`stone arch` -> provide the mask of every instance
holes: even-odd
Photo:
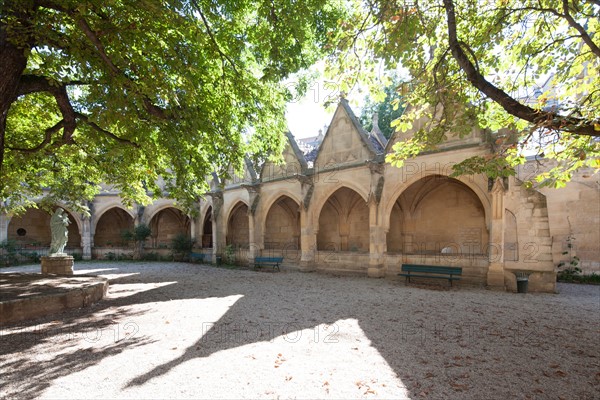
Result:
[[[281,250],[285,249],[294,250],[300,249],[300,207],[298,202],[286,195],[281,195],[272,202],[267,211],[266,215],[263,221],[264,243],[264,248]]]
[[[150,225],[153,219],[160,213],[165,210],[169,209],[173,209],[178,211],[184,214],[182,209],[176,206],[173,201],[169,200],[170,201],[164,201],[157,203],[152,204],[144,209],[144,214],[141,221],[148,221],[148,225]]]
[[[28,208],[25,213],[19,216],[13,216],[8,224],[7,239],[14,240],[21,246],[26,246],[34,248],[49,248],[51,241],[51,231],[50,224],[51,214],[38,208]],[[81,248],[81,221],[71,212],[62,205],[60,207],[64,209],[68,216],[70,221],[68,228],[68,239],[66,249]],[[53,211],[58,207],[53,207]]]
[[[235,248],[249,248],[249,224],[248,207],[243,201],[238,201],[231,210],[228,216],[227,222],[226,245],[231,245]]]
[[[209,206],[205,214],[202,225],[202,248],[213,248],[213,211],[212,206]]]
[[[92,234],[95,232],[96,228],[95,228],[102,217],[106,213],[117,208],[128,214],[131,218],[135,220],[136,216],[133,210],[125,208],[120,201],[112,201],[108,203],[104,203],[100,206],[95,207],[94,210],[91,222],[92,228]]]
[[[393,209],[399,197],[410,187],[416,183],[424,179],[450,179],[462,183],[472,191],[476,195],[483,207],[485,215],[486,226],[489,231],[491,224],[491,200],[486,191],[474,181],[473,177],[467,177],[463,176],[455,178],[452,178],[447,175],[443,175],[434,173],[419,173],[409,179],[403,180],[389,191],[384,187],[385,197],[388,200],[383,202],[384,208],[383,213],[386,217],[384,220],[384,227],[387,233],[390,228],[390,217]]]
[[[149,224],[151,232],[152,244],[153,247],[170,247],[172,240],[178,235],[182,234],[191,237],[191,219],[179,209],[171,206],[166,206],[154,212]]]
[[[121,235],[125,231],[131,231],[134,227],[134,219],[132,215],[121,207],[116,206],[111,208],[104,210],[100,216],[98,217],[94,227],[94,246],[101,246],[116,245],[125,246],[124,240]]]
[[[241,190],[236,190],[225,192],[221,209],[219,213],[220,217],[226,218],[225,221],[227,221],[233,210],[241,203],[245,204],[249,209],[250,205],[248,193],[245,189]]]
[[[369,210],[365,200],[361,195],[352,189],[347,187],[341,187],[331,194],[327,199],[320,210],[318,222],[317,245],[318,250],[350,251],[369,252]]]
[[[475,192],[461,181],[441,175],[430,175],[411,184],[396,199],[388,216],[389,226],[386,245],[389,252],[402,252],[408,254],[427,254],[452,253],[484,254],[487,248],[489,237],[484,206]]]
[[[343,188],[349,189],[356,193],[363,199],[366,204],[368,200],[369,189],[356,184],[352,182],[348,182],[344,181],[332,186],[330,190],[325,193],[318,196],[318,202],[316,198],[314,199],[311,208],[316,211],[312,216],[312,225],[317,227],[319,223],[319,217],[322,210],[325,205],[329,200],[334,193]]]
[[[297,193],[287,189],[288,188],[281,188],[269,194],[262,194],[261,201],[261,209],[266,211],[265,214],[266,215],[273,205],[280,200],[283,195],[289,198],[297,204],[300,205],[301,201],[301,197]],[[264,229],[264,223],[263,226]]]

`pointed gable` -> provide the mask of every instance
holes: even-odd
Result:
[[[253,184],[257,179],[256,173],[254,169],[250,160],[246,157],[245,157],[243,165],[244,168],[241,175],[235,173],[234,169],[230,167],[229,172],[230,178],[225,181],[225,187],[231,187],[238,186],[242,184]]]
[[[315,163],[322,168],[328,165],[355,164],[376,158],[377,155],[383,152],[383,149],[377,149],[370,139],[368,134],[361,125],[348,104],[347,100],[342,99],[337,108],[323,140],[319,148]]]
[[[261,180],[265,182],[293,177],[297,174],[303,174],[307,168],[307,164],[305,159],[294,138],[290,132],[286,132],[287,143],[282,153],[283,159],[283,163],[279,164],[267,160],[263,166],[261,172]]]

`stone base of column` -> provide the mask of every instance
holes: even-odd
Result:
[[[41,256],[41,273],[44,274],[73,275],[74,258],[71,256],[64,255],[66,256]]]
[[[373,278],[381,278],[385,277],[385,272],[384,267],[380,265],[381,266],[370,266],[367,271],[367,273],[368,277]]]
[[[506,287],[503,267],[500,265],[495,265],[491,264],[488,270],[487,277],[487,287],[488,289],[504,291],[506,290]]]
[[[316,271],[316,266],[314,262],[310,261],[300,261],[299,266],[299,268],[298,268],[300,272],[311,272]]]

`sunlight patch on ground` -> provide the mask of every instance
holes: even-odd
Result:
[[[259,397],[280,398],[410,398],[405,386],[368,338],[355,319],[344,319],[333,323],[304,328],[290,324],[266,323],[242,327],[233,325],[221,327],[215,326],[204,336],[197,349],[198,355],[172,369],[164,376],[167,382],[182,382],[189,380],[197,382],[197,392],[183,391],[177,394],[186,397],[199,393],[208,398],[255,398]],[[255,341],[259,333],[269,332],[269,340]],[[226,388],[211,384],[216,379],[229,383]]]
[[[133,317],[116,320],[106,326],[83,333],[75,334],[72,340],[87,351],[92,358],[95,353],[108,352],[99,362],[78,371],[64,371],[64,375],[54,381],[43,393],[43,398],[67,398],[70,391],[85,392],[85,387],[90,385],[103,390],[106,398],[120,398],[127,397],[127,392],[136,393],[133,397],[155,398],[153,387],[166,384],[162,373],[167,371],[170,363],[177,365],[185,360],[189,352],[201,338],[203,331],[202,321],[218,321],[242,295],[233,295],[219,298],[169,300],[133,305],[128,308]],[[134,390],[119,390],[119,388],[126,387],[137,378],[140,384]],[[65,357],[69,357],[69,346],[65,346],[61,352]],[[36,354],[44,353],[43,345],[34,350]],[[135,363],[136,359],[153,360],[149,363]],[[176,385],[173,397],[177,397]],[[139,386],[144,390],[139,391]]]
[[[98,268],[96,269],[90,269],[80,270],[74,269],[74,274],[76,274],[95,275],[103,272],[112,271],[119,271],[119,268]],[[137,275],[139,275],[139,273],[132,273],[128,274],[124,274],[124,276]],[[100,274],[104,276],[106,274]]]
[[[122,298],[135,295],[139,293],[160,288],[166,286],[170,285],[174,285],[178,283],[176,280],[171,282],[161,282],[143,283],[121,284],[113,284],[109,286],[108,292],[108,296],[112,299]]]

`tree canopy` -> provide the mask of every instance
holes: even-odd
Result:
[[[394,129],[391,125],[394,120],[400,118],[405,109],[405,105],[399,92],[402,88],[402,84],[396,76],[394,76],[391,83],[383,88],[385,96],[384,100],[380,102],[376,102],[371,96],[366,96],[359,119],[364,128],[368,131],[371,131],[373,127],[373,114],[378,113],[378,125],[383,135],[389,140],[394,133]]]
[[[286,76],[309,66],[322,56],[322,50],[344,16],[344,1],[333,1],[165,0],[161,1],[119,0],[5,0],[0,3],[0,184],[0,211],[19,212],[43,194],[51,201],[61,200],[75,205],[92,198],[104,181],[119,191],[126,202],[147,203],[152,195],[168,194],[189,207],[208,189],[206,178],[212,171],[223,172],[234,166],[241,169],[244,153],[265,152],[283,147],[284,109],[289,93],[280,83]]]
[[[455,166],[455,173],[486,172],[490,177],[514,174],[514,166],[525,161],[525,155],[533,152],[557,160],[557,167],[537,177],[540,184],[560,186],[569,179],[573,170],[583,167],[600,168],[600,50],[599,45],[600,1],[538,0],[456,0],[410,1],[369,0],[354,7],[355,13],[345,23],[335,51],[330,58],[329,74],[341,77],[342,90],[349,90],[358,82],[368,82],[375,91],[381,87],[377,78],[382,69],[394,70],[402,66],[407,72],[405,101],[411,106],[393,125],[400,130],[407,131],[415,120],[423,118],[429,122],[410,139],[397,143],[387,160],[397,166],[422,151],[433,149],[450,135],[465,135],[476,124],[491,133],[494,154],[489,157],[469,159]]]

